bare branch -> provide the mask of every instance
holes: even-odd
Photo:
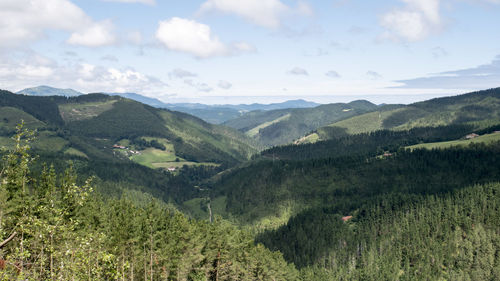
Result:
[[[0,243],[0,248],[2,248],[4,246],[14,238],[17,234],[17,232],[13,232],[7,239]]]

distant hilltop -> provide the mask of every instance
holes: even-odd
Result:
[[[55,88],[47,86],[42,86],[27,88],[16,93],[20,94],[32,96],[60,96],[73,97],[83,95],[83,93],[76,91],[72,89],[65,89]]]

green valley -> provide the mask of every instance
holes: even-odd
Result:
[[[500,141],[498,114],[498,89],[485,91],[409,105],[375,105],[362,102],[329,105],[306,109],[258,111],[246,113],[253,118],[237,118],[232,124],[242,126],[239,131],[228,127],[209,124],[188,114],[155,108],[117,96],[94,94],[71,97],[30,97],[1,92],[1,106],[0,139],[4,157],[0,198],[14,218],[1,223],[2,228],[25,232],[6,248],[6,259],[35,264],[43,269],[35,271],[23,266],[25,273],[37,278],[79,276],[94,279],[129,279],[139,275],[170,280],[214,280],[215,273],[223,280],[294,280],[431,280],[448,279],[494,280],[499,277],[500,227],[499,221]],[[262,149],[262,133],[271,128],[277,132],[283,128],[294,127],[293,133],[303,132],[294,120],[316,120],[320,108],[326,114],[319,119],[341,118],[334,126],[323,127],[295,142],[288,136],[267,139],[285,144]],[[87,247],[97,248],[89,254],[99,265],[91,265],[82,256]],[[13,219],[37,221],[22,229],[16,228]],[[51,258],[57,266],[70,259],[73,266],[55,269],[47,260]],[[15,129],[22,119],[27,130],[36,130],[33,141],[26,130]],[[44,241],[55,238],[52,249],[45,250]],[[15,268],[7,266],[6,276],[16,276]],[[57,208],[47,208],[47,202],[57,202]],[[20,239],[29,244],[29,248],[20,248]],[[22,189],[22,181],[28,182],[28,191]],[[58,234],[51,237],[51,229],[58,229]]]
[[[312,108],[307,108],[285,109],[265,111],[253,111],[245,114],[240,117],[227,121],[222,124],[237,129],[251,137],[265,146],[281,145],[290,143],[300,138],[306,134],[321,127],[333,122],[345,119],[377,109],[377,106],[367,101],[355,101],[347,104],[332,104],[322,105]]]

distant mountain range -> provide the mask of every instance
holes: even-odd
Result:
[[[148,97],[135,93],[104,93],[108,95],[124,97],[133,100],[158,108],[164,108],[190,114],[212,124],[220,124],[229,120],[239,117],[243,114],[250,111],[260,110],[264,111],[293,108],[311,108],[320,105],[316,103],[303,100],[291,100],[280,103],[266,104],[245,104],[233,105],[229,104],[219,105],[209,105],[197,103],[165,103],[157,99]],[[19,94],[34,96],[61,96],[72,97],[85,94],[71,89],[63,89],[46,86],[38,86],[40,87],[29,88],[16,92]]]

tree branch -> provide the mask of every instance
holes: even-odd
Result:
[[[14,238],[17,234],[18,233],[14,231],[7,239],[0,243],[0,248],[2,248],[4,246]]]

